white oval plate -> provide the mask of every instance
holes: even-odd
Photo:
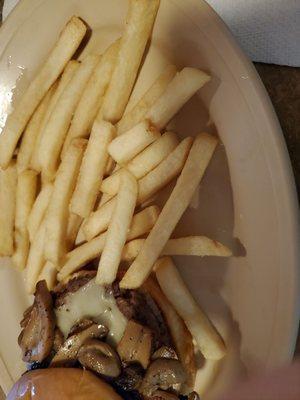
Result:
[[[194,202],[198,207],[189,209],[178,229],[182,233],[202,233],[233,246],[236,256],[228,260],[213,259],[179,258],[177,262],[192,291],[226,338],[229,354],[220,364],[208,363],[201,372],[197,385],[207,400],[211,399],[242,372],[280,365],[292,358],[297,330],[299,283],[298,266],[299,254],[298,247],[297,204],[291,168],[280,128],[264,89],[253,67],[237,46],[224,24],[203,0],[162,0],[154,32],[152,43],[131,101],[135,100],[169,61],[180,66],[195,66],[211,72],[213,79],[180,113],[170,125],[182,135],[194,134],[202,130],[217,131],[226,149],[228,165],[224,149],[220,146]],[[67,19],[74,14],[81,16],[94,30],[88,48],[99,51],[120,34],[126,13],[127,0],[101,0],[22,0],[0,30],[0,124],[4,123],[12,99],[18,98],[45,57]],[[30,301],[24,292],[21,275],[11,269],[7,260],[2,261],[0,271],[0,321],[1,383],[5,391],[24,369],[17,344],[18,324],[24,309]]]

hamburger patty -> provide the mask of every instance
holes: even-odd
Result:
[[[146,326],[152,330],[154,337],[154,350],[164,345],[170,347],[172,343],[171,337],[167,325],[161,312],[156,303],[149,294],[146,294],[138,290],[121,290],[117,281],[112,285],[111,289],[120,310],[128,320],[132,319],[140,323],[141,325]]]
[[[108,286],[107,290],[113,294],[119,309],[128,320],[134,320],[140,323],[141,325],[146,326],[152,330],[154,337],[153,346],[154,344],[154,350],[162,346],[172,346],[172,340],[167,325],[159,308],[151,296],[138,290],[121,290],[117,281],[112,286]],[[66,296],[77,291],[95,277],[96,271],[82,271],[76,274],[65,284],[60,284],[54,289],[55,305],[56,308],[61,307],[65,302]]]

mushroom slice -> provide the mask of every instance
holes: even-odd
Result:
[[[37,362],[41,362],[47,358],[52,349],[54,339],[55,319],[55,315],[53,309],[53,303],[52,298],[45,281],[39,281],[36,286],[35,299],[32,308],[26,310],[22,324],[24,328],[19,336],[18,341],[23,353],[23,361],[30,363]]]
[[[94,321],[90,319],[85,318],[81,320],[72,327],[68,335],[69,336],[73,336],[71,335],[77,334],[95,324],[95,322]]]
[[[200,397],[197,392],[194,391],[192,392],[188,395],[188,400],[200,400]]]
[[[25,328],[28,323],[30,316],[31,313],[33,308],[33,305],[31,305],[31,306],[27,308],[23,314],[23,318],[20,323],[20,326],[22,329]]]
[[[130,391],[137,390],[142,382],[144,374],[144,370],[140,364],[132,364],[124,369],[119,377],[115,380],[115,384],[120,388],[125,391]]]
[[[170,347],[166,346],[162,346],[154,352],[152,356],[152,360],[155,360],[160,358],[173,359],[178,359],[178,357],[174,349]]]
[[[132,320],[127,323],[127,325],[123,336],[117,347],[117,350],[120,356],[122,361],[126,363],[140,363],[145,370],[148,367],[150,359],[152,345],[152,341],[153,337],[150,329],[139,324]]]
[[[65,366],[69,366],[74,364],[77,359],[77,355],[80,348],[87,340],[92,338],[96,338],[100,339],[106,336],[108,331],[104,325],[93,323],[92,325],[85,329],[67,338],[62,346],[54,357],[51,363],[51,367]]]
[[[178,396],[176,394],[165,391],[159,390],[158,390],[154,392],[151,398],[151,400],[179,400]]]
[[[98,341],[100,340],[90,339],[81,347],[78,353],[78,361],[86,368],[93,371],[102,376],[110,378],[115,378],[119,376],[121,372],[121,363],[119,357],[117,353],[111,346],[104,342]]]
[[[56,327],[54,333],[54,334],[53,350],[56,354],[59,350],[63,345],[64,341],[64,336],[60,329]]]
[[[160,389],[167,390],[175,385],[185,383],[187,378],[186,373],[182,365],[178,360],[170,359],[161,359],[156,360],[151,363],[147,371],[141,386],[141,391],[144,396],[151,397],[156,390]]]

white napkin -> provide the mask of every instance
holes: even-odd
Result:
[[[300,0],[206,0],[215,9],[228,25],[244,50],[253,61],[257,61],[282,65],[300,66]],[[3,18],[5,19],[9,13],[19,0],[4,0]]]

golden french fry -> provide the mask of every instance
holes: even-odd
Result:
[[[171,132],[166,132],[159,138],[142,152],[139,154],[126,165],[126,169],[134,175],[137,179],[141,179],[156,167],[177,147],[179,143],[178,138],[176,134]]]
[[[135,239],[125,244],[123,249],[122,256],[122,260],[126,262],[131,262],[136,259],[145,241],[145,239]]]
[[[120,48],[115,66],[109,86],[106,93],[101,111],[104,119],[113,123],[117,122],[122,116],[134,85],[147,42],[150,36],[159,5],[159,0],[131,0],[129,4],[129,8],[126,20],[125,31],[121,39]]]
[[[26,265],[30,245],[29,236],[27,225],[28,219],[36,197],[37,185],[37,173],[34,171],[26,170],[18,175],[16,198],[15,228],[15,250],[13,256],[13,264],[20,270],[24,269]]]
[[[161,255],[175,255],[198,256],[200,257],[209,256],[228,257],[233,256],[231,250],[221,243],[204,236],[188,236],[190,237],[185,237],[173,239],[169,239],[162,252]]]
[[[212,157],[218,142],[216,138],[208,134],[204,133],[197,136],[193,144],[186,162],[180,176],[155,225],[148,236],[139,254],[120,282],[120,287],[125,288],[136,288],[142,285],[149,275],[156,260],[157,260],[176,226],[190,202],[195,190],[198,186]]]
[[[39,227],[45,215],[52,194],[53,186],[52,184],[47,184],[43,186],[34,203],[28,218],[27,227],[29,234],[30,241],[32,242]]]
[[[132,173],[136,178],[136,179],[140,179],[146,175],[163,161],[175,148],[178,144],[178,140],[177,135],[171,132],[167,132],[129,162],[125,167],[128,171]],[[110,176],[103,180],[101,187],[101,192],[114,196],[118,192],[119,186],[119,177],[121,173],[122,169],[119,169]]]
[[[149,206],[140,212],[134,215],[132,224],[127,239],[130,240],[136,237],[138,237],[150,231],[150,226],[153,227],[154,223],[157,219],[159,214],[159,208],[156,206]],[[94,234],[89,230],[87,235],[85,235],[85,239],[88,241],[90,240],[98,234],[98,232]]]
[[[181,172],[189,153],[193,140],[191,137],[188,137],[181,141],[181,142],[158,166],[141,179],[139,181],[139,186],[138,205],[143,203],[150,198],[174,179]]]
[[[129,232],[127,236],[127,241],[132,240],[138,237],[142,236],[150,231],[156,222],[159,216],[160,210],[158,206],[149,206],[143,210],[133,216],[132,224],[131,224]]]
[[[53,94],[51,98],[45,114],[40,126],[38,134],[32,154],[30,165],[31,169],[36,171],[41,172],[41,164],[39,160],[39,149],[43,134],[44,134],[45,128],[58,100],[65,89],[74,75],[79,66],[79,62],[71,59],[68,63],[61,77],[58,82],[58,85]]]
[[[159,99],[166,89],[171,80],[173,79],[177,71],[176,67],[173,65],[168,65],[162,73],[136,104],[135,106],[123,115],[122,119],[118,122],[117,126],[117,130],[119,135],[129,130],[135,126],[140,122],[145,119],[145,116],[153,104]]]
[[[2,168],[7,168],[18,142],[30,118],[42,99],[50,88],[60,75],[67,63],[78,47],[86,33],[87,29],[86,25],[78,17],[72,17],[65,27],[60,35],[58,40],[49,55],[46,61],[39,71],[37,75],[27,89],[11,115],[9,116],[4,129],[0,137],[0,164]]]
[[[109,156],[105,170],[104,176],[106,176],[110,175],[113,171],[116,165],[115,161]]]
[[[42,122],[44,118],[50,103],[52,97],[57,87],[57,83],[54,83],[45,96],[33,114],[25,129],[19,149],[17,159],[17,167],[19,172],[29,169],[36,142],[37,142]]]
[[[82,162],[75,190],[73,194],[70,206],[70,211],[75,214],[79,215],[83,218],[88,217],[94,208],[100,189],[108,158],[108,148],[111,141],[115,135],[115,129],[113,125],[102,120],[96,119],[93,125],[92,130],[84,156]]]
[[[26,289],[29,294],[34,294],[36,284],[38,280],[39,275],[42,269],[45,262],[44,253],[45,240],[46,232],[46,227],[45,220],[43,220],[39,227],[37,232],[31,245],[28,256],[26,270]]]
[[[62,154],[64,154],[72,139],[79,137],[88,137],[102,101],[103,96],[108,86],[112,73],[114,67],[120,44],[120,40],[117,40],[105,51],[88,82],[83,92],[80,100],[75,111],[69,131],[64,145]]]
[[[38,278],[38,282],[39,281],[45,280],[48,288],[48,290],[53,290],[54,286],[55,287],[57,280],[57,270],[55,266],[55,265],[48,261],[44,264],[44,265],[40,274]]]
[[[86,236],[84,231],[84,227],[87,220],[86,218],[81,225],[76,238],[75,245],[79,245],[85,242],[86,240]],[[115,196],[111,196],[104,193],[101,197],[98,208],[99,209],[106,203],[114,197]],[[91,222],[88,227],[87,232],[88,237],[91,238],[95,237],[99,232],[97,230],[97,233],[93,235],[93,231],[94,229],[98,230],[97,225],[93,229],[93,222]],[[97,223],[97,218],[95,221],[96,225]],[[100,231],[103,231],[101,230],[101,226],[100,225]],[[107,225],[105,229],[104,230],[106,229],[108,225]]]
[[[169,156],[162,161],[159,165],[138,182],[139,189],[138,200],[139,205],[143,203],[150,198],[175,178],[181,171],[183,167],[192,143],[192,138],[188,137],[181,142],[169,155]],[[114,197],[90,215],[88,219],[84,223],[82,228],[86,237],[93,237],[106,230],[110,221],[115,204],[115,197]]]
[[[114,197],[108,201],[96,211],[92,212],[90,216],[85,220],[82,226],[82,229],[85,237],[95,237],[98,233],[102,233],[108,228],[113,212],[116,202],[116,197]]]
[[[84,220],[83,220],[81,224],[81,226],[80,226],[75,239],[75,246],[78,246],[84,243],[85,241],[86,243],[86,238],[83,230]],[[82,217],[77,216],[80,218]]]
[[[82,92],[98,61],[99,57],[95,55],[90,55],[81,63],[74,75],[58,100],[50,116],[41,139],[39,150],[39,161],[41,165],[43,177],[50,181],[54,179],[57,168],[59,163],[61,150],[73,115],[75,109],[79,101]]]
[[[182,279],[171,258],[166,257],[157,261],[155,265],[156,276],[160,286],[167,298],[181,317],[182,317],[195,340],[201,352],[206,359],[218,360],[224,357],[226,353],[225,343],[209,319],[201,308],[196,302]]]
[[[204,236],[189,236],[191,237],[186,237],[174,239],[169,239],[162,251],[160,256],[173,256],[177,255],[184,256],[196,256],[201,257],[208,256],[229,257],[233,254],[228,248],[219,242],[215,241]],[[146,239],[135,239],[125,245],[123,250],[122,259],[127,262],[132,261],[137,257],[145,243]]]
[[[127,163],[131,160],[148,146],[160,137],[160,133],[155,129],[152,128],[149,121],[145,120],[140,123],[136,126],[127,132],[115,138],[110,144],[108,148],[109,153],[111,156],[118,164],[123,165]]]
[[[11,162],[6,170],[0,170],[0,256],[12,256],[14,249],[14,226],[15,216],[16,200],[17,178],[17,172],[15,162]]]
[[[83,139],[74,139],[71,143],[61,163],[57,173],[50,202],[46,214],[46,230],[45,253],[45,259],[58,266],[61,260],[61,259],[66,252],[67,240],[66,236],[69,214],[69,203],[75,186],[87,140]]]
[[[185,68],[178,73],[170,83],[163,94],[153,105],[146,115],[146,118],[150,119],[153,125],[157,127],[159,130],[166,126],[166,125],[188,100],[206,83],[211,79],[206,73],[194,68]]]
[[[121,259],[122,251],[125,244],[128,233],[132,220],[137,198],[138,190],[137,180],[127,171],[123,171],[123,172],[120,184],[120,189],[117,196],[115,208],[107,231],[105,243],[98,267],[96,282],[100,285],[112,284],[116,277]]]
[[[83,220],[82,217],[72,213],[70,213],[68,222],[67,231],[67,236],[66,234],[67,240],[67,249],[70,250],[73,248],[81,225]]]
[[[90,241],[83,244],[73,250],[66,255],[66,261],[60,270],[58,274],[58,280],[63,281],[71,274],[77,271],[89,262],[99,257],[103,250],[105,244],[106,236],[106,232]]]
[[[100,256],[104,247],[106,236],[106,232],[84,244],[76,248],[72,251],[68,253],[66,258],[67,260],[65,264],[62,268],[59,275],[59,280],[63,280],[69,276],[69,275],[78,270],[88,262]],[[156,206],[151,206],[134,215],[132,221],[126,240],[131,240],[137,237],[142,236],[150,231],[154,225],[159,215],[159,208]]]
[[[185,385],[187,386],[189,392],[194,390],[194,386],[197,369],[194,351],[193,339],[182,318],[177,313],[162,291],[154,277],[150,276],[141,288],[141,290],[147,293],[152,297],[159,307],[165,319],[175,346],[175,349],[180,361],[185,369],[187,376],[187,381]]]

